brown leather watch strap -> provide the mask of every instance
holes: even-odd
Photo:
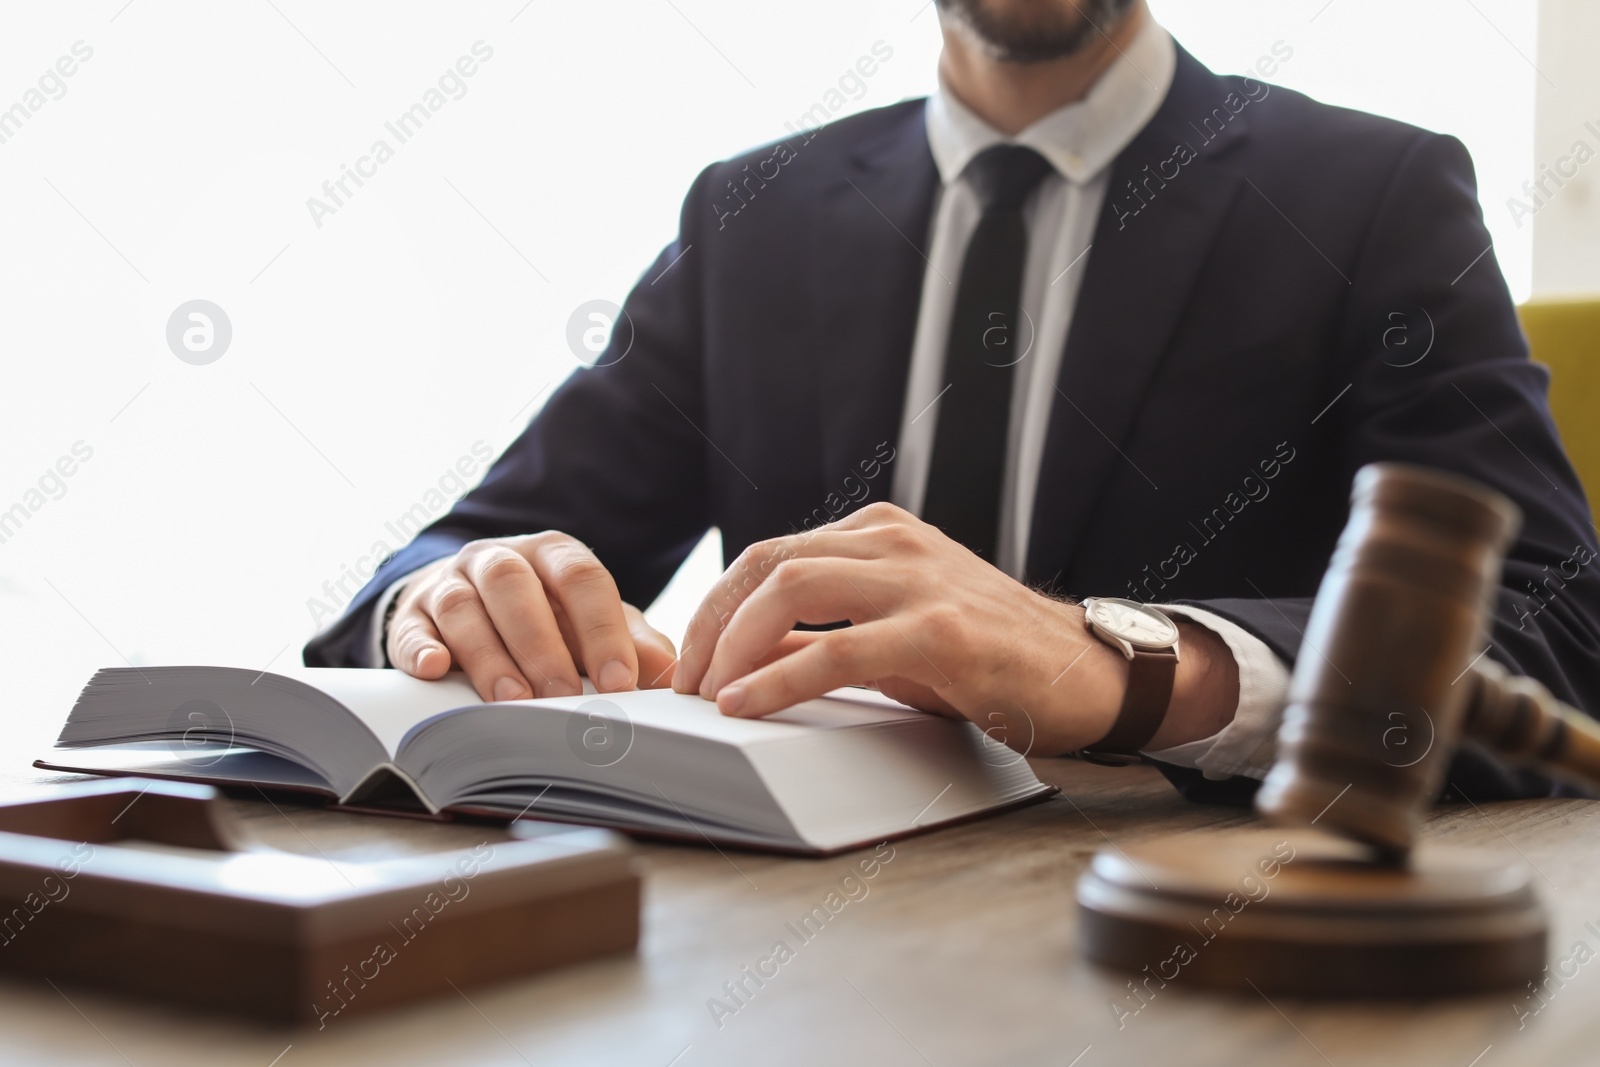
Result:
[[[1085,751],[1091,754],[1135,755],[1156,735],[1165,717],[1171,700],[1178,658],[1174,650],[1146,651],[1135,649],[1129,667],[1128,683],[1119,715],[1109,732],[1098,742],[1087,747]]]

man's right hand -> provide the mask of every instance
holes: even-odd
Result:
[[[613,577],[586,546],[566,534],[548,532],[532,535],[471,541],[455,555],[419,569],[405,582],[388,627],[386,650],[391,663],[417,678],[438,679],[454,666],[464,671],[483,700],[507,700],[576,695],[582,692],[580,674],[587,675],[602,692],[670,686],[676,654],[672,641],[648,625],[639,609],[622,601]]]

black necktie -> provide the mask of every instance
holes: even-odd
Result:
[[[935,440],[922,517],[988,561],[996,562],[1003,473],[1006,455],[1014,365],[1032,342],[1033,327],[1021,319],[1020,297],[1028,243],[1021,205],[1052,166],[1032,148],[1005,144],[988,149],[968,163],[967,178],[978,198],[983,212],[967,248],[950,325],[944,379],[949,385],[938,402]]]

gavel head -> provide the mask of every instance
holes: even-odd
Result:
[[[1470,682],[1463,677],[1486,646],[1485,620],[1498,583],[1504,553],[1521,522],[1517,507],[1501,494],[1461,477],[1417,466],[1385,463],[1362,467],[1353,484],[1351,513],[1318,592],[1294,670],[1275,763],[1256,798],[1256,809],[1273,822],[1319,828],[1369,844],[1387,861],[1402,861],[1412,849],[1426,807],[1434,800],[1458,740]]]

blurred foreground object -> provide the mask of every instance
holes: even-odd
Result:
[[[134,779],[84,783],[43,799],[0,805],[0,970],[250,1016],[273,1023],[330,1025],[337,1017],[480,984],[634,947],[638,939],[640,879],[621,840],[607,831],[517,823],[510,835],[487,828],[479,846],[357,860],[298,855],[256,844],[211,787]]]
[[[1434,996],[1519,987],[1540,975],[1548,926],[1525,867],[1492,854],[1416,846],[1419,829],[1463,735],[1503,755],[1600,789],[1600,726],[1526,678],[1514,678],[1483,658],[1485,622],[1507,548],[1521,520],[1515,505],[1496,492],[1454,475],[1400,464],[1373,464],[1357,472],[1348,521],[1318,593],[1295,669],[1274,766],[1256,797],[1258,811],[1284,831],[1242,833],[1204,842],[1161,840],[1098,856],[1079,882],[1080,933],[1087,956],[1115,969],[1138,972],[1179,955],[1193,957],[1181,970],[1196,984],[1307,996]]]

